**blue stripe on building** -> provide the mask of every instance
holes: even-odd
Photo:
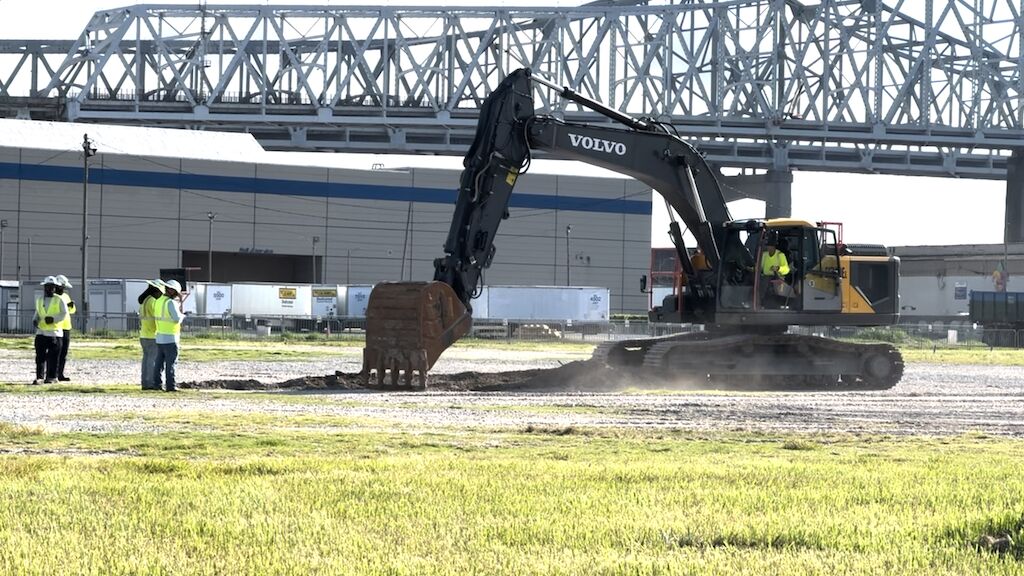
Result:
[[[140,171],[103,168],[91,168],[90,183],[138,187],[284,195],[407,202],[411,201],[454,205],[457,193],[455,189],[421,188],[348,183],[334,183],[262,178],[207,175],[185,173]],[[574,211],[642,215],[651,215],[652,202],[643,200],[609,199],[585,197],[571,197],[522,192],[515,192],[511,198],[510,206],[517,208],[570,210]],[[76,167],[7,163],[0,162],[0,178],[51,182],[82,183],[82,169]]]

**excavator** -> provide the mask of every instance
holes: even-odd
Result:
[[[472,299],[479,294],[483,273],[495,256],[495,235],[502,220],[509,217],[508,203],[518,178],[529,166],[533,150],[602,167],[636,178],[662,195],[673,215],[668,233],[687,281],[648,312],[651,321],[703,325],[703,330],[663,337],[610,341],[595,347],[594,359],[620,370],[762,389],[766,384],[837,390],[874,390],[892,388],[902,377],[903,361],[898,349],[886,343],[863,343],[790,333],[790,327],[885,326],[897,323],[899,263],[883,246],[844,244],[839,224],[788,219],[732,219],[714,171],[695,147],[679,137],[671,126],[649,118],[635,118],[538,77],[525,67],[508,75],[483,103],[474,140],[466,155],[451,226],[432,282],[390,282],[377,284],[369,297],[362,383],[371,388],[427,388],[427,374],[442,352],[472,329]],[[611,120],[599,123],[570,122],[535,113],[532,93],[536,83]],[[690,231],[706,262],[693,266],[679,220]]]

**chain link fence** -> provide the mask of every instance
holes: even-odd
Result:
[[[1024,330],[986,328],[961,322],[939,323],[917,322],[885,327],[798,326],[790,328],[791,333],[835,338],[890,342],[902,347],[919,348],[960,347],[991,347],[1024,348]],[[559,341],[596,343],[610,340],[655,337],[700,331],[701,325],[652,323],[645,320],[623,319],[601,322],[476,319],[471,334],[473,338],[501,341]],[[181,330],[187,336],[202,338],[251,339],[278,337],[289,339],[361,339],[365,333],[366,321],[363,317],[256,316],[219,316],[187,315]],[[90,315],[88,332],[97,336],[137,336],[139,329],[138,314]],[[9,311],[0,320],[0,334],[33,334],[32,310]],[[76,330],[81,330],[80,317],[76,321]]]

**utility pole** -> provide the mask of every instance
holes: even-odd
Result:
[[[312,238],[311,270],[312,272],[312,283],[316,285],[317,277],[316,252],[316,246],[320,239],[320,237],[315,234]]]
[[[4,230],[8,225],[8,221],[4,219],[0,221],[0,280],[4,279],[3,278],[4,264]]]
[[[213,282],[213,276],[212,241],[212,232],[214,219],[216,218],[217,214],[209,211],[207,215],[209,221],[208,242],[208,282]]]
[[[81,329],[83,334],[88,331],[88,325],[90,309],[89,303],[88,278],[88,194],[89,168],[89,160],[97,151],[87,134],[84,134],[82,146],[83,152],[83,202],[81,250],[82,254],[81,269],[81,292],[80,299],[82,304]]]
[[[567,277],[566,282],[566,286],[571,286],[570,273],[570,241],[571,225],[566,225],[566,273]]]

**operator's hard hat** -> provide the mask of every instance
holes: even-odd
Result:
[[[48,276],[44,278],[44,280],[40,282],[40,285],[54,285],[54,286],[58,285],[58,283],[57,279],[53,276]]]
[[[172,279],[164,282],[164,286],[169,289],[173,290],[180,293],[181,291],[181,284],[177,281]]]
[[[60,285],[66,288],[71,288],[73,287],[69,280],[65,275],[61,274],[56,276],[55,278]]]
[[[165,285],[163,281],[159,279],[152,280],[146,280],[147,284],[157,289],[162,295],[165,291],[164,289]]]

